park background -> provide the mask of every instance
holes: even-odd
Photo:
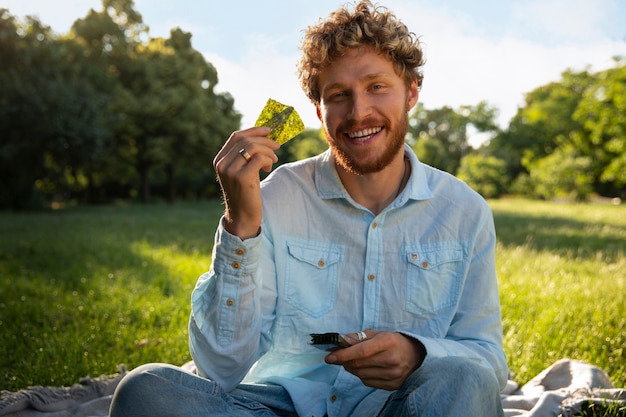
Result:
[[[34,384],[70,384],[86,374],[113,373],[121,362],[131,367],[154,360],[180,364],[188,360],[186,323],[189,312],[188,297],[197,276],[209,268],[213,227],[222,210],[211,159],[229,134],[245,121],[232,94],[219,88],[221,71],[193,46],[191,33],[176,27],[166,36],[152,36],[140,12],[130,0],[104,0],[101,7],[85,12],[66,33],[57,33],[36,17],[15,16],[7,9],[0,11],[0,212],[0,271],[1,389],[17,389]],[[554,80],[529,88],[518,108],[503,125],[498,107],[488,101],[431,107],[421,103],[410,113],[408,142],[423,161],[459,176],[487,199],[494,211],[498,236],[498,260],[507,353],[512,372],[521,383],[562,357],[585,360],[605,368],[617,385],[625,386],[625,276],[626,210],[621,202],[626,196],[626,56],[615,53],[604,68],[564,68]],[[319,128],[309,126],[304,132],[279,150],[280,164],[312,155],[327,147]]]

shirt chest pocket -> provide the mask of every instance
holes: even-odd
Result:
[[[292,306],[313,317],[319,317],[331,311],[334,307],[337,296],[338,267],[342,257],[341,248],[337,245],[325,243],[290,241],[287,245],[287,253],[285,283],[283,290],[284,299]]]
[[[406,310],[412,313],[423,315],[433,314],[443,309],[456,305],[461,289],[465,266],[462,247],[456,243],[438,244],[414,246],[406,248],[405,257],[407,264],[407,289]]]

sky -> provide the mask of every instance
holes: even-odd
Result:
[[[504,128],[524,101],[524,94],[552,81],[559,81],[564,70],[602,70],[614,66],[613,56],[626,54],[626,0],[374,0],[375,4],[383,6],[394,12],[422,41],[426,59],[424,83],[419,98],[427,109],[477,104],[483,100],[499,110],[498,123]],[[229,93],[234,97],[236,109],[242,114],[243,127],[252,126],[268,97],[294,106],[308,127],[320,127],[314,108],[302,91],[296,76],[296,64],[300,54],[299,47],[305,29],[344,4],[347,0],[135,0],[135,8],[149,27],[150,37],[169,37],[170,30],[177,27],[192,34],[192,45],[217,69],[219,80],[216,91]],[[34,15],[60,35],[67,33],[74,21],[85,16],[90,9],[101,10],[101,0],[0,0],[0,8],[7,8],[13,16]]]

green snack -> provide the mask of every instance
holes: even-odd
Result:
[[[269,137],[280,144],[283,144],[290,140],[304,130],[304,125],[298,114],[293,107],[285,105],[270,98],[263,109],[254,126],[261,126],[268,127],[272,130]]]

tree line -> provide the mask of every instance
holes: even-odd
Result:
[[[20,209],[38,207],[55,201],[96,203],[122,199],[135,199],[145,202],[155,199],[208,198],[220,195],[210,160],[231,132],[240,128],[241,120],[231,95],[214,91],[219,78],[216,68],[191,46],[191,34],[174,28],[167,39],[151,36],[132,0],[103,0],[101,11],[90,10],[85,17],[74,22],[68,34],[58,35],[35,17],[16,18],[7,9],[0,10],[0,208]],[[565,70],[560,79],[527,93],[524,102],[506,128],[499,128],[495,121],[499,111],[486,102],[455,108],[426,109],[421,103],[410,113],[408,141],[422,161],[458,176],[488,199],[516,193],[537,198],[566,198],[583,201],[594,195],[626,198],[626,59],[617,56],[614,67],[599,72]],[[277,151],[281,164],[313,155],[327,148],[321,130],[309,129]],[[473,148],[468,141],[474,132],[489,137],[479,148]]]
[[[584,201],[595,195],[622,199],[626,198],[626,57],[614,57],[614,67],[594,73],[588,70],[577,72],[569,70],[563,72],[560,80],[539,87],[526,94],[524,106],[520,107],[506,129],[493,131],[494,137],[482,147],[462,161],[458,176],[466,180],[485,195],[496,197],[506,193],[519,194],[544,199],[564,198],[577,201]],[[485,181],[490,174],[498,177],[500,181]]]
[[[626,195],[626,57],[614,57],[615,67],[596,72],[566,70],[561,75],[561,79],[536,88],[525,95],[525,104],[519,108],[507,127],[501,130],[496,124],[497,110],[485,102],[472,106],[462,106],[457,109],[446,107],[429,111],[419,106],[410,118],[410,131],[416,152],[422,161],[457,175],[485,197],[492,198],[513,194],[542,199],[565,199],[584,202],[595,195],[623,199]],[[468,145],[468,132],[480,132],[489,138],[476,150]]]
[[[225,137],[239,127],[241,116],[234,108],[234,99],[228,94],[216,93],[217,71],[191,44],[191,34],[174,28],[167,39],[149,37],[148,28],[130,0],[103,0],[101,11],[91,10],[85,17],[74,22],[68,35],[58,36],[36,18],[26,17],[22,22],[3,8],[0,12],[0,208],[27,208],[51,199],[77,199],[88,202],[110,201],[116,198],[136,198],[147,202],[155,195],[171,200],[183,195],[207,195],[215,192],[207,156],[216,153]]]

